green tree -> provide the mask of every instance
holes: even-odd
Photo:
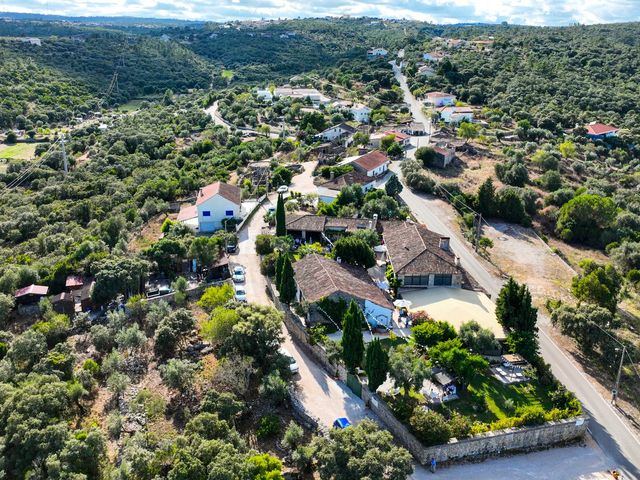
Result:
[[[478,190],[477,199],[477,207],[480,213],[481,213],[486,217],[492,217],[496,212],[496,202],[495,189],[492,178],[490,177],[485,180]]]
[[[386,352],[382,347],[381,342],[377,339],[375,339],[367,345],[365,363],[365,370],[367,374],[369,389],[373,392],[375,392],[379,386],[383,384],[386,379],[388,371],[388,356]]]
[[[420,147],[416,150],[415,155],[415,159],[419,161],[426,168],[432,167],[436,159],[436,151],[431,147],[424,147]]]
[[[424,360],[408,345],[402,345],[392,349],[389,356],[389,374],[394,381],[396,388],[402,389],[405,399],[408,399],[412,388],[421,388],[424,380],[429,376],[430,372]]]
[[[282,274],[285,261],[285,257],[288,256],[288,253],[280,252],[277,256],[276,260],[275,275],[275,279],[274,277],[276,288],[278,288],[282,280]]]
[[[343,351],[343,359],[347,368],[351,371],[355,371],[355,369],[361,365],[364,353],[364,343],[362,329],[365,322],[365,318],[359,305],[355,300],[351,300],[349,307],[344,317],[342,326],[343,332],[341,343]]]
[[[418,438],[426,446],[438,445],[446,443],[451,438],[452,432],[450,427],[443,415],[437,412],[420,408],[416,408],[413,413],[409,421],[411,428]]]
[[[558,149],[563,157],[566,158],[571,158],[575,156],[577,149],[576,150],[576,146],[571,140],[567,140],[563,142],[558,146]]]
[[[507,331],[524,332],[533,332],[537,331],[536,323],[537,319],[537,309],[532,306],[532,302],[531,295],[528,288],[525,284],[519,285],[511,276],[508,281],[501,290],[496,301],[496,316],[499,322]]]
[[[9,315],[12,310],[14,306],[14,297],[0,292],[0,326],[5,326],[8,320]]]
[[[346,429],[332,429],[327,437],[316,436],[312,442],[313,457],[319,475],[322,480],[386,479],[393,480],[403,480],[409,477],[413,472],[413,460],[410,454],[406,449],[396,446],[392,436],[388,431],[380,429],[376,423],[371,420],[365,419],[357,425]]]
[[[281,237],[287,235],[286,222],[286,217],[285,213],[284,202],[282,194],[278,194],[275,217],[276,217],[276,236]]]
[[[224,283],[223,285],[219,286],[210,287],[205,290],[198,302],[199,306],[209,313],[213,311],[214,308],[222,306],[234,297],[234,288],[228,283]]]
[[[396,175],[394,173],[387,181],[385,185],[385,190],[386,194],[392,197],[402,192],[403,186]]]
[[[176,359],[170,359],[167,364],[160,366],[160,375],[164,383],[170,388],[177,390],[181,393],[186,393],[192,386],[195,379],[195,374],[198,366],[194,363],[186,360]]]
[[[570,242],[581,242],[596,246],[600,246],[602,242],[601,238],[604,231],[612,225],[617,214],[617,209],[612,199],[593,194],[582,194],[570,200],[561,207],[556,226],[556,231],[563,240]]]
[[[450,340],[457,337],[455,329],[451,324],[445,321],[427,321],[413,327],[411,332],[416,343],[421,346],[430,347],[447,340]]]
[[[189,255],[196,260],[199,268],[206,268],[212,265],[217,260],[220,255],[220,247],[218,242],[212,237],[199,236],[193,239],[189,249]]]
[[[608,309],[614,314],[616,310],[623,279],[614,266],[609,264],[605,266],[599,264],[593,260],[587,259],[580,263],[583,272],[572,279],[571,290],[573,294],[579,301],[598,305]]]
[[[281,301],[286,304],[289,304],[294,301],[297,293],[297,287],[294,276],[294,271],[292,265],[291,260],[289,255],[285,255],[282,266],[281,279],[278,289]]]
[[[376,265],[375,254],[372,248],[363,240],[357,237],[347,236],[339,239],[334,244],[332,255],[337,259],[338,258],[347,263],[365,268],[370,268]]]
[[[468,122],[462,122],[456,132],[459,137],[464,139],[466,144],[470,140],[478,137],[479,133],[479,126],[475,124]]]
[[[202,337],[212,343],[217,344],[224,341],[229,336],[234,325],[239,321],[239,317],[236,311],[232,309],[227,309],[223,307],[216,307],[212,312],[210,318],[201,323],[200,330]]]

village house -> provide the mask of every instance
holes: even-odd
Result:
[[[323,235],[352,233],[359,230],[368,229],[376,230],[378,219],[332,217],[323,215],[305,214],[287,214],[286,219],[286,225],[287,233],[295,238],[298,238],[307,242],[322,242]]]
[[[465,106],[455,107],[457,106],[447,106],[439,109],[438,110],[440,117],[440,119],[446,123],[453,124],[458,124],[463,121],[472,122],[474,117],[474,112],[472,108]]]
[[[387,294],[373,283],[366,270],[336,261],[317,254],[311,254],[294,263],[295,280],[298,288],[297,301],[310,303],[309,316],[309,321],[317,321],[322,319],[316,304],[325,298],[330,300],[337,301],[341,299],[347,302],[355,300],[361,307],[367,322],[373,327],[387,327],[391,325],[394,308],[390,299]],[[341,319],[331,319],[338,323]]]
[[[342,189],[346,186],[355,184],[359,184],[365,193],[375,188],[376,179],[358,171],[355,170],[331,179],[319,185],[317,189],[317,192],[319,200],[326,203],[330,203],[335,200]]]
[[[416,136],[422,136],[426,134],[426,130],[424,124],[419,122],[412,122],[401,128],[401,132],[407,135]]]
[[[360,123],[369,123],[370,113],[371,113],[371,109],[365,105],[359,103],[354,105],[350,109],[350,111],[353,116],[354,120]]]
[[[377,177],[387,172],[390,162],[389,157],[381,151],[375,150],[362,156],[355,158],[351,163],[355,170],[367,175],[369,177]]]
[[[241,218],[242,214],[241,201],[241,190],[238,186],[231,185],[218,181],[204,187],[199,190],[196,197],[196,204],[182,207],[178,216],[178,220],[192,227],[196,230],[202,232],[213,232],[224,227],[222,221],[235,218]]]
[[[442,60],[448,56],[446,53],[437,51],[432,51],[434,52],[427,52],[423,53],[423,60],[427,61],[438,62]]]
[[[445,92],[436,91],[430,92],[425,95],[425,103],[436,108],[444,106],[454,105],[456,100],[456,96]]]
[[[445,144],[436,144],[433,148],[435,152],[435,156],[434,167],[445,168],[452,162],[455,157],[455,148],[449,147]]]
[[[451,251],[448,237],[444,237],[430,230],[424,225],[408,221],[385,221],[381,223],[387,259],[393,268],[396,276],[402,283],[403,287],[416,287],[421,288],[441,286],[461,287],[465,276],[464,271],[460,266],[458,257]]]
[[[256,93],[258,99],[271,102],[274,98],[287,97],[294,99],[306,100],[308,98],[314,106],[318,106],[321,104],[327,104],[332,100],[314,88],[303,88],[281,87],[273,89],[273,93],[270,89],[259,89]]]
[[[374,58],[387,56],[388,52],[386,49],[382,48],[374,48],[367,51],[367,57],[370,58]]]
[[[381,142],[383,138],[393,135],[395,141],[401,145],[404,149],[410,145],[410,141],[411,135],[401,132],[403,131],[388,130],[383,132],[378,132],[374,134],[370,135],[370,139],[369,144],[372,148],[380,148]]]
[[[617,137],[619,130],[618,128],[608,125],[596,122],[592,122],[584,126],[586,127],[587,133],[587,137],[593,140],[601,140],[607,138],[613,137]]]
[[[36,303],[48,294],[49,286],[32,284],[31,285],[18,289],[15,293],[15,300],[17,304],[31,304]]]
[[[437,75],[436,71],[432,67],[427,65],[423,65],[418,68],[417,75],[420,76],[429,77],[433,77]]]
[[[344,140],[346,140],[352,136],[357,130],[353,127],[345,123],[341,123],[341,124],[330,127],[321,132],[318,137],[324,141],[334,142]]]

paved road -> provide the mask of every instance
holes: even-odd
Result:
[[[299,348],[294,343],[284,327],[284,346],[295,359],[299,366],[299,374],[295,380],[299,398],[309,413],[318,419],[326,427],[330,427],[337,417],[346,417],[354,424],[366,417],[375,419],[375,415],[365,407],[364,402],[343,385],[337,382]],[[255,250],[255,239],[265,225],[263,218],[264,213],[275,201],[275,195],[272,194],[270,202],[266,203],[245,225],[239,233],[239,244],[238,253],[231,256],[232,263],[244,266],[246,271],[245,280],[248,301],[265,305],[273,305],[266,292],[266,282],[260,271],[260,259]],[[307,169],[304,174],[294,177],[298,181],[296,190],[306,193],[313,188],[306,176],[310,177],[314,166],[312,161],[304,165]]]
[[[556,345],[546,332],[548,328],[548,319],[539,318],[541,352],[546,361],[552,365],[552,370],[559,380],[577,395],[591,417],[590,431],[593,437],[609,458],[611,462],[611,467],[622,468],[630,478],[640,479],[640,442],[631,430],[611,406],[609,400],[602,397],[578,366]],[[426,196],[414,194],[405,186],[401,195],[418,220],[426,224],[430,229],[450,237],[452,248],[461,259],[461,264],[474,278],[495,299],[502,283],[501,279],[495,277],[487,270],[463,241],[447,225],[442,219],[447,214],[437,209],[437,203],[429,200]],[[404,92],[406,102],[410,105],[416,121],[426,121],[419,104],[408,89],[405,79],[398,67],[394,65],[394,72]],[[399,171],[398,163],[392,165],[392,170]]]

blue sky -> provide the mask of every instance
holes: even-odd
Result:
[[[288,0],[117,0],[113,1],[77,0],[0,0],[0,11],[81,16],[94,15],[117,16],[131,16],[221,21],[236,19],[283,18],[335,15],[371,16],[391,18],[405,18],[442,23],[475,22],[503,22],[536,25],[566,25],[576,23],[586,24],[619,22],[640,20],[640,0],[381,0],[374,2],[362,0],[316,0],[312,2]]]

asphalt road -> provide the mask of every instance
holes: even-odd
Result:
[[[538,323],[540,327],[539,337],[541,352],[546,361],[550,363],[557,378],[580,399],[591,418],[589,430],[595,440],[609,458],[612,468],[622,469],[628,477],[640,480],[640,441],[611,405],[609,398],[603,398],[579,367],[553,341],[546,332],[549,320],[540,316]],[[450,237],[452,250],[461,258],[461,264],[488,293],[495,299],[503,282],[487,271],[466,243],[460,240],[441,218],[445,213],[437,211],[435,203],[429,202],[427,197],[415,194],[405,185],[401,197],[411,209],[417,219],[436,232]],[[423,113],[420,104],[410,92],[404,76],[393,62],[394,72],[404,93],[405,101],[409,106],[416,122],[424,122],[429,133],[430,122]],[[399,171],[398,163],[392,165],[392,170]]]

